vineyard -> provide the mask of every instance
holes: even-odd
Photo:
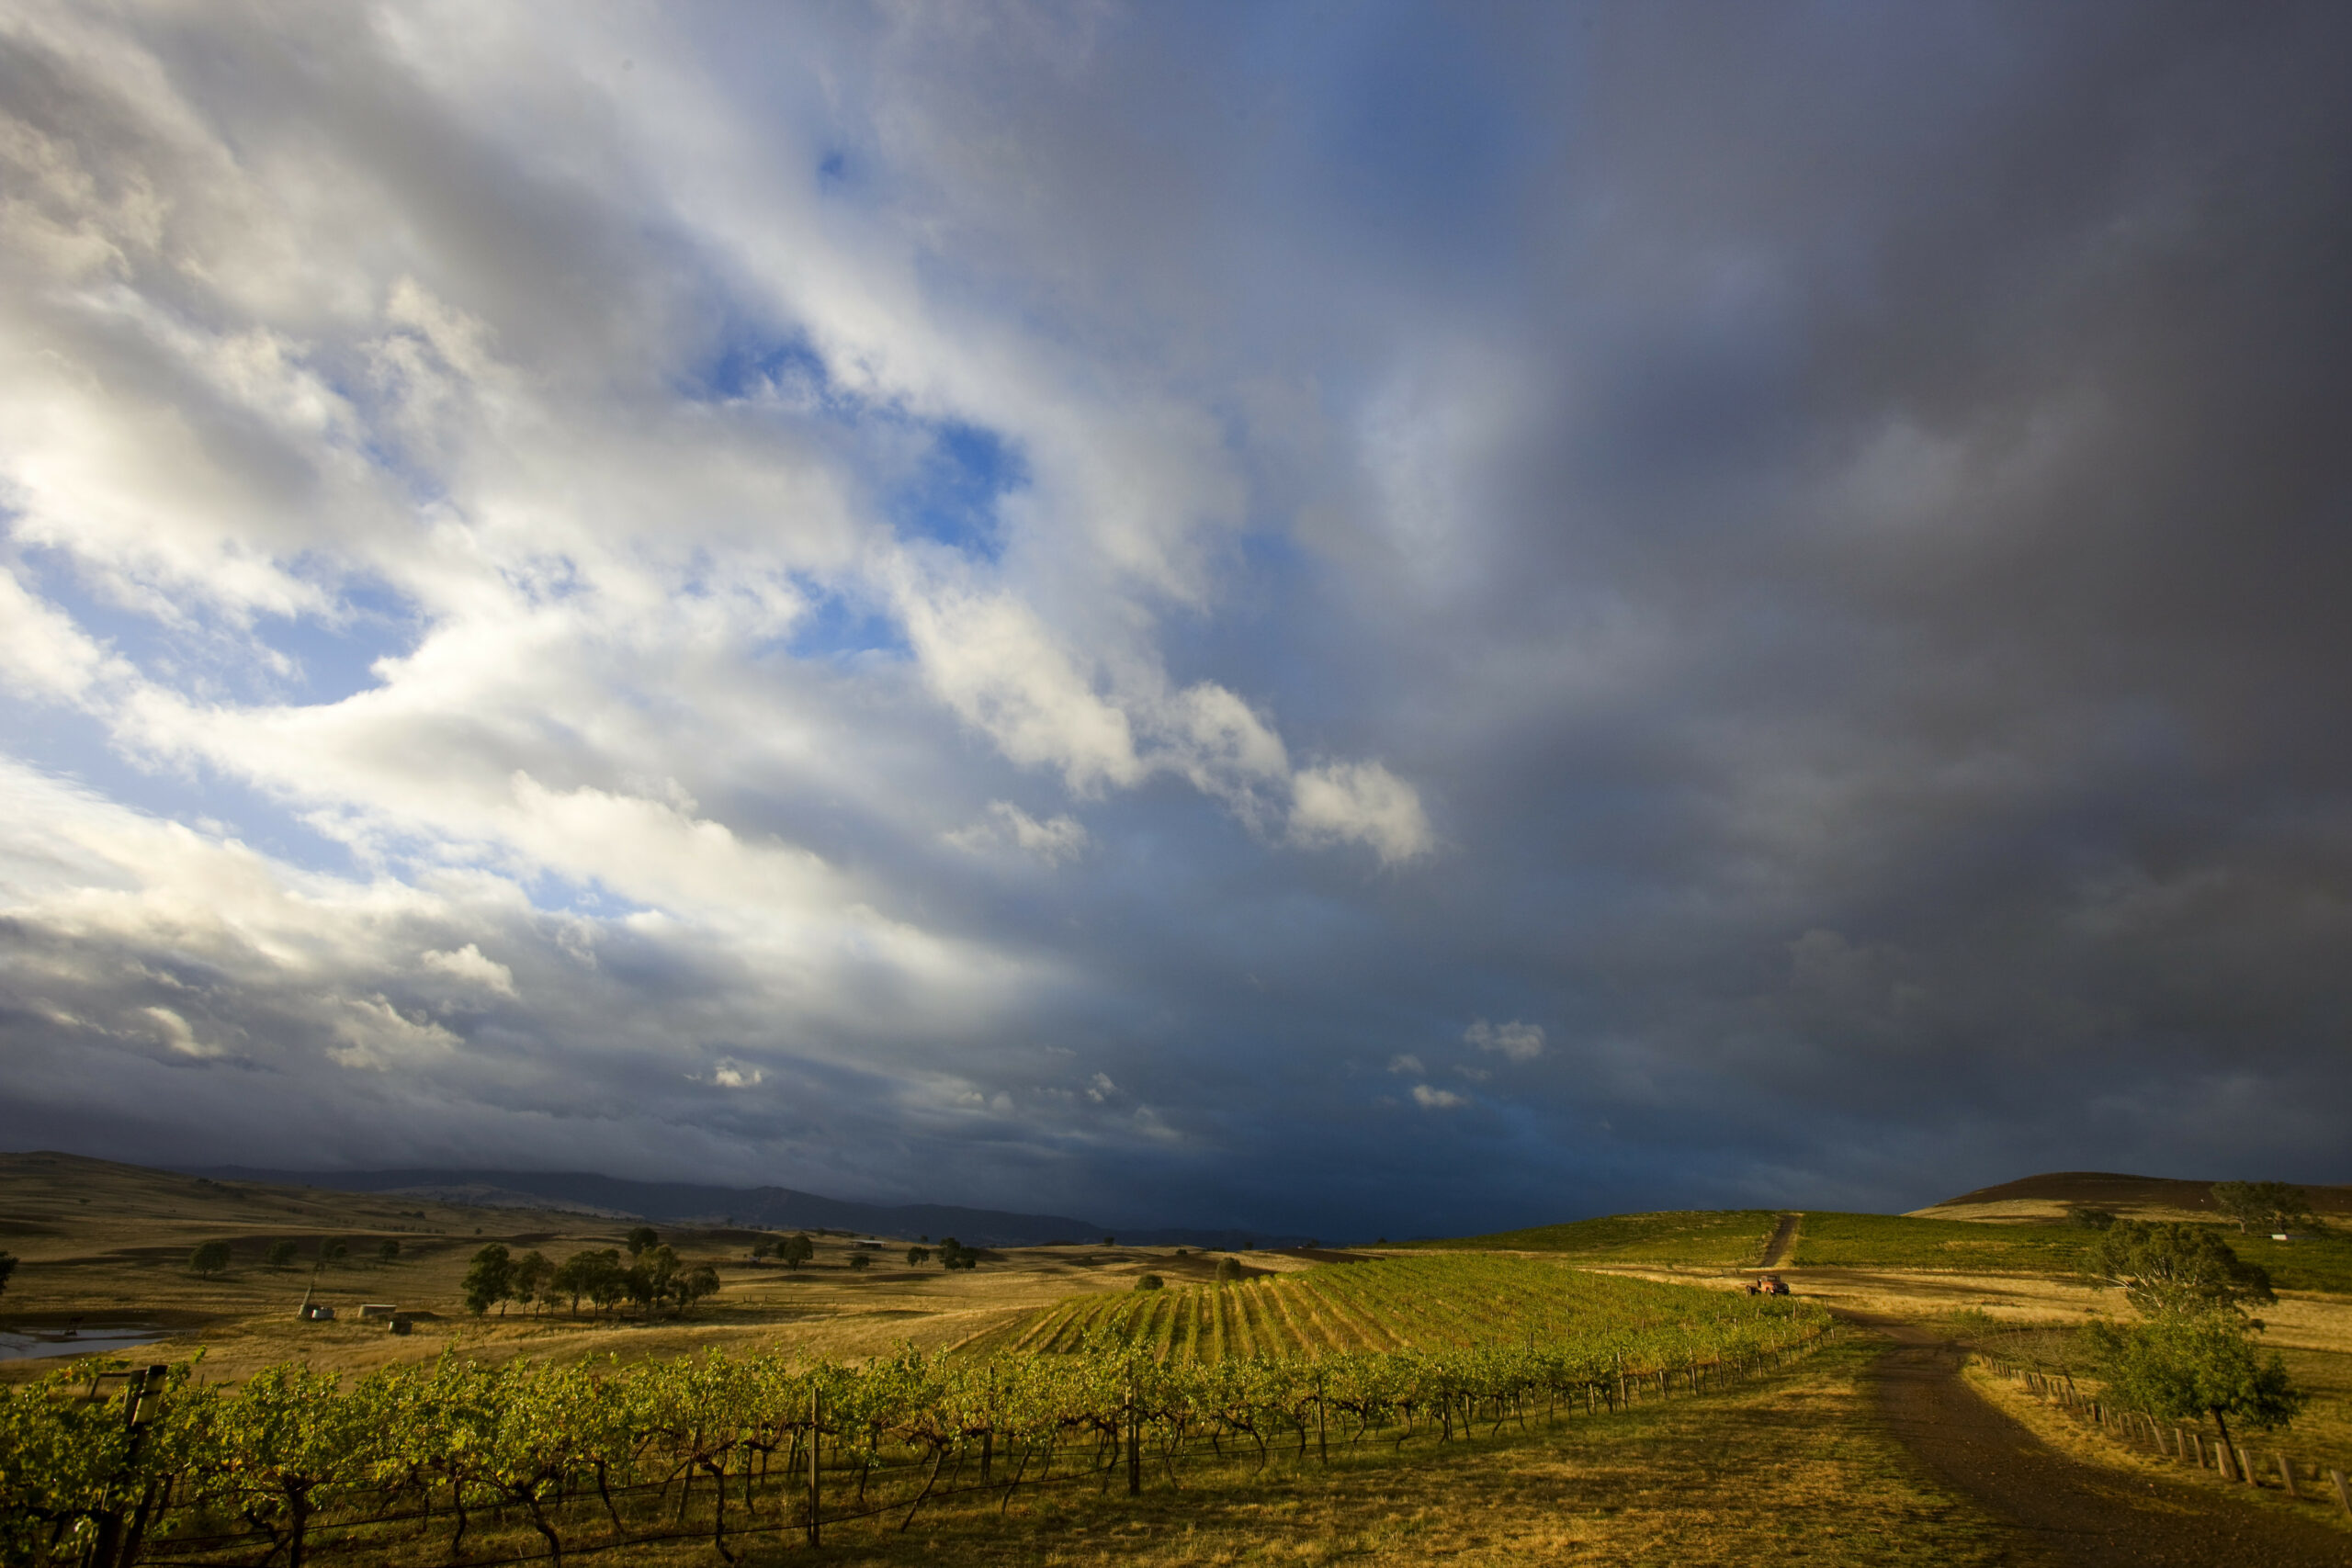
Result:
[[[122,1377],[91,1362],[0,1394],[0,1551],[9,1563],[214,1563],[305,1561],[498,1563],[700,1539],[729,1558],[740,1537],[789,1530],[816,1544],[826,1529],[906,1529],[928,1507],[980,1492],[998,1507],[1048,1487],[1172,1484],[1202,1464],[1342,1463],[1355,1451],[1460,1440],[1478,1428],[1609,1416],[1634,1401],[1700,1393],[1815,1344],[1827,1322],[1813,1306],[1582,1275],[1542,1263],[1453,1257],[1357,1265],[1212,1291],[1169,1292],[1071,1303],[1032,1327],[1037,1355],[932,1357],[910,1349],[858,1365],[721,1356],[631,1365],[480,1364],[453,1354],[353,1379],[282,1365],[234,1384],[199,1382],[189,1364]]]
[[[1329,1267],[1229,1285],[1077,1298],[1042,1315],[1008,1341],[1014,1352],[1069,1352],[1094,1345],[1129,1346],[1159,1361],[1219,1360],[1238,1357],[1305,1357],[1514,1343],[1536,1335],[1553,1345],[1618,1336],[1639,1360],[1651,1352],[1630,1348],[1650,1327],[1676,1335],[1693,1314],[1691,1289],[1581,1272],[1548,1262],[1471,1255],[1395,1258],[1372,1266]],[[1727,1320],[1753,1315],[1747,1299],[1702,1292],[1695,1303]]]

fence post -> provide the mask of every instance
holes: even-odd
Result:
[[[2342,1470],[2331,1468],[2327,1472],[2339,1504],[2347,1514],[2352,1514],[2352,1484],[2347,1484],[2346,1475]]]
[[[1128,1494],[1132,1496],[1140,1495],[1140,1413],[1137,1402],[1135,1372],[1132,1360],[1129,1367],[1129,1384],[1127,1406],[1127,1473]]]
[[[2284,1491],[2290,1499],[2300,1499],[2290,1464],[2284,1452],[2274,1452],[2274,1457],[2280,1475]]]
[[[812,1381],[810,1389],[807,1483],[808,1516],[806,1536],[808,1546],[815,1549],[820,1545],[820,1394],[817,1384]]]
[[[1317,1438],[1319,1461],[1328,1467],[1328,1446],[1326,1433],[1326,1405],[1324,1374],[1318,1368],[1317,1381]]]

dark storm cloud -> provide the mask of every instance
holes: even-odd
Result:
[[[659,38],[603,17],[553,51],[528,23],[438,40],[405,20],[274,51],[233,19],[146,37],[187,113],[142,121],[52,29],[11,56],[43,144],[107,180],[40,184],[63,219],[12,231],[11,265],[49,289],[12,344],[118,340],[178,376],[143,383],[184,412],[242,396],[342,489],[310,491],[308,584],[370,547],[415,611],[379,690],[316,709],[191,711],[159,660],[114,669],[56,594],[11,649],[11,697],[96,714],[127,755],[232,776],[351,851],[373,886],[243,858],[232,823],[185,839],[26,771],[8,785],[73,850],[12,849],[0,1137],[201,1157],[272,1123],[359,1163],[521,1161],[935,1200],[924,1172],[989,1202],[1348,1235],[1471,1229],[1681,1201],[1905,1205],[2049,1167],[2341,1179],[2352,1002],[2352,739],[2346,723],[2352,120],[2331,80],[2352,28],[2327,7],[1649,8],[1500,12],[970,9],[949,18],[713,10]],[[141,179],[197,230],[236,186],[203,149],[217,120],[262,164],[342,172],[368,197],[347,245],[316,200],[272,221],[325,258],[234,298],[140,224]],[[151,585],[160,569],[60,519],[121,514],[120,479],[18,444],[17,542]],[[210,313],[246,379],[229,389],[155,321]],[[270,367],[342,365],[353,389],[265,394]],[[93,315],[86,265],[153,309]],[[223,559],[289,561],[220,521]],[[217,567],[207,592],[292,594]],[[988,458],[940,491],[940,452]],[[382,545],[398,514],[424,565]]]

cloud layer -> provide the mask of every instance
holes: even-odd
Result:
[[[1912,1203],[2038,1168],[2342,1179],[2352,964],[2347,628],[2352,125],[2329,76],[2348,28],[2334,9],[1575,10],[1305,14],[1022,5],[924,11],[382,6],[354,14],[25,4],[0,27],[0,1140],[200,1161],[565,1165],[906,1199],[940,1195],[1151,1221],[1405,1234],[1677,1202]]]

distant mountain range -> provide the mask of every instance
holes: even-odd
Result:
[[[952,1235],[967,1245],[1008,1247],[1098,1241],[1108,1235],[1137,1246],[1192,1246],[1225,1249],[1308,1245],[1314,1238],[1260,1231],[1181,1227],[1120,1231],[1083,1219],[935,1204],[879,1205],[840,1200],[778,1187],[738,1188],[697,1184],[634,1181],[594,1173],[437,1168],[316,1171],[213,1166],[187,1172],[213,1179],[396,1195],[487,1208],[535,1208],[614,1218],[771,1230],[826,1228],[907,1239]]]

